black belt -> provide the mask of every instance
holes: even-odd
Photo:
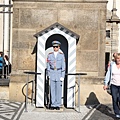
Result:
[[[49,69],[56,70],[61,70],[63,68],[51,68]]]

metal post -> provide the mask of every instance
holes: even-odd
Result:
[[[80,114],[80,75],[78,73],[78,111]]]
[[[10,46],[11,34],[11,8],[10,6],[8,12],[9,10],[9,30],[8,43],[8,54],[9,60],[8,61],[8,65],[7,74],[8,72],[7,76],[7,78],[10,73],[10,71],[9,67],[10,69],[9,61],[11,64],[10,60],[11,62],[10,57]],[[11,5],[11,0],[9,0],[9,5]]]
[[[2,50],[3,54],[3,59],[4,57],[4,48],[5,36],[5,13],[3,13],[3,52]],[[4,67],[2,67],[2,75],[4,75]],[[5,6],[3,9],[3,12],[5,12]],[[5,4],[5,1],[4,2]]]
[[[25,112],[27,112],[27,108],[28,100],[28,84],[29,78],[29,74],[27,75],[26,84],[27,84],[26,89],[26,95],[25,108]]]
[[[49,93],[48,98],[49,96],[48,101],[48,108],[52,106],[50,106],[51,102],[51,93],[50,84],[50,80],[48,81],[49,85],[48,83],[49,91],[48,95]]]
[[[33,105],[33,101],[34,93],[34,79],[32,82],[32,94],[31,99],[32,97],[31,104],[32,105]]]

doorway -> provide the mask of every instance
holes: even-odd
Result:
[[[110,61],[110,54],[111,53],[107,52],[105,54],[105,74],[106,74],[108,66],[108,62]]]

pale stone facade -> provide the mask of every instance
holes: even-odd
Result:
[[[0,32],[3,33],[3,15],[4,14],[0,13],[0,24],[1,22],[0,27]],[[3,34],[1,34],[0,37],[0,51],[4,50],[3,49],[2,45],[3,47]],[[3,0],[0,0],[0,4],[1,2],[3,5]],[[1,7],[0,10],[1,11],[4,9]]]
[[[118,52],[119,48],[119,26],[118,25],[120,21],[119,17],[118,17],[113,21],[115,22],[109,22],[108,19],[111,20],[111,12],[109,11],[106,13],[108,14],[107,19],[106,26],[106,30],[109,31],[109,36],[110,34],[109,38],[107,35],[106,38],[106,42],[105,43],[106,47],[105,52],[111,53],[110,54],[110,59],[109,59],[110,61],[113,57],[113,55],[112,57],[113,53]]]
[[[119,45],[120,39],[119,41],[120,31],[119,27],[120,23],[119,14],[118,15],[119,9],[118,9],[119,7],[117,6],[118,2],[119,1],[113,0],[114,1],[110,1],[108,2],[113,2],[111,10],[110,9],[108,10],[107,11],[106,27],[106,38],[105,47],[106,45],[105,52],[105,62],[106,66],[109,64],[107,63],[113,59],[113,55],[114,53],[118,53],[119,51]]]
[[[36,60],[35,54],[31,54],[33,50],[36,43],[36,40],[33,35],[51,25],[57,22],[81,36],[80,37],[77,46],[77,59],[76,57],[77,67],[76,65],[77,72],[83,72],[87,73],[87,76],[82,76],[81,83],[81,104],[85,104],[91,92],[94,92],[98,98],[100,102],[104,103],[104,100],[108,98],[102,90],[104,73],[105,57],[105,47],[106,25],[106,10],[107,0],[70,0],[72,1],[66,0],[13,0],[13,23],[12,56],[12,63],[13,63],[9,89],[9,99],[12,101],[24,101],[24,97],[21,91],[26,81],[27,76],[23,72],[28,70],[31,71],[35,71],[35,58]],[[29,78],[34,78],[34,75]],[[105,95],[101,96],[102,92]],[[31,90],[29,87],[29,93]],[[98,88],[101,89],[99,92]]]

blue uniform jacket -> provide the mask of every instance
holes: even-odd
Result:
[[[113,64],[117,64],[116,63],[112,61],[110,64],[110,67],[109,67],[104,80],[104,85],[108,85],[108,82],[109,84],[112,78],[112,68]]]
[[[52,52],[48,54],[47,61],[47,75],[50,76],[50,80],[52,80],[59,81],[61,76],[62,77],[64,78],[65,76],[65,58],[63,53],[59,52],[58,53],[55,59],[54,52]]]

